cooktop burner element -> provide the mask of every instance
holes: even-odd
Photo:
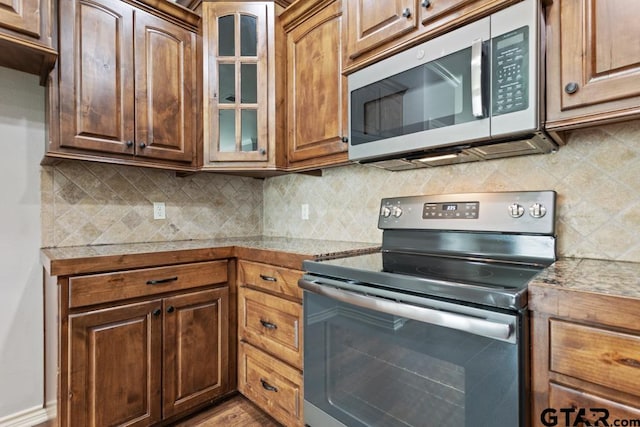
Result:
[[[528,192],[474,193],[451,195],[420,196],[382,199],[378,227],[383,229],[383,241],[380,253],[323,261],[306,261],[303,266],[308,272],[308,280],[321,278],[323,284],[362,292],[380,290],[415,296],[434,297],[465,303],[515,310],[523,309],[527,303],[527,285],[536,274],[555,261],[555,191]]]

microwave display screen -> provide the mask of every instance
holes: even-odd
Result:
[[[515,112],[528,109],[529,103],[529,84],[529,27],[525,26],[492,39],[492,65],[493,69],[492,78],[492,116]]]

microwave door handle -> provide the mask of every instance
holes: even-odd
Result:
[[[513,325],[506,323],[501,323],[456,313],[415,306],[377,297],[350,292],[319,284],[315,281],[300,279],[298,283],[299,287],[316,294],[325,296],[332,299],[371,310],[448,328],[507,342],[515,342]]]
[[[475,118],[484,118],[482,96],[482,39],[477,39],[473,41],[471,48],[471,81],[472,103],[472,113]]]

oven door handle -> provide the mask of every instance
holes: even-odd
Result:
[[[514,326],[508,323],[502,323],[462,314],[411,305],[393,301],[388,299],[378,298],[374,296],[364,295],[327,286],[303,279],[300,279],[298,283],[301,288],[316,294],[325,296],[338,301],[384,313],[461,331],[498,340],[515,343]]]

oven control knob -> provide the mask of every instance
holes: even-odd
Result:
[[[524,208],[521,204],[514,203],[509,206],[509,212],[510,216],[514,218],[518,218],[522,216],[524,213]]]
[[[403,212],[401,208],[398,206],[394,206],[392,209],[392,215],[397,218],[401,216]]]
[[[531,216],[535,218],[539,218],[543,217],[546,213],[546,209],[542,204],[538,203],[534,203],[529,209],[529,212]]]
[[[391,215],[391,209],[387,206],[383,206],[381,209],[381,216],[387,218]]]

